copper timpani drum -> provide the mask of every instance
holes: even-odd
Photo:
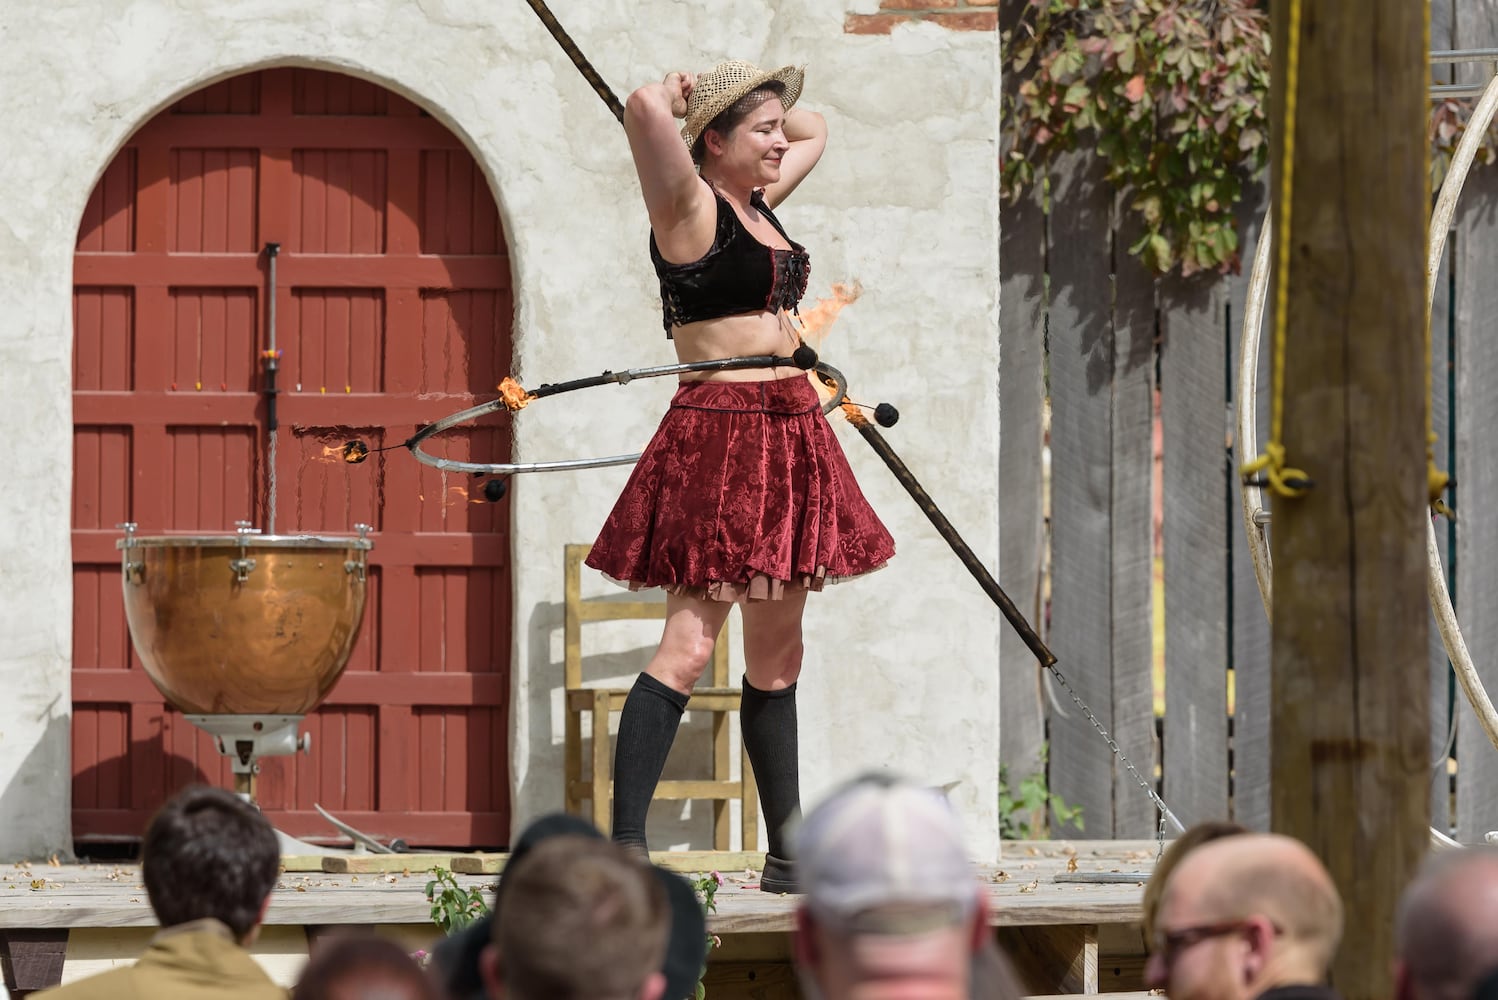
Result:
[[[139,537],[131,524],[117,546],[122,553],[124,607],[133,643],[149,677],[172,704],[186,715],[302,715],[316,707],[330,690],[346,664],[361,623],[366,597],[367,554],[373,546],[361,524],[358,537],[259,535],[243,522],[233,535]]]

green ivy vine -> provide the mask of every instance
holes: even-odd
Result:
[[[1001,179],[1003,197],[1013,201],[1045,175],[1044,164],[1056,153],[1091,146],[1105,163],[1107,179],[1122,193],[1144,229],[1129,250],[1156,273],[1236,270],[1240,264],[1234,212],[1247,182],[1263,170],[1267,155],[1270,51],[1268,16],[1256,0],[1013,0],[1024,4],[1017,21],[1001,38],[1006,72],[1018,75],[1018,87],[1005,93]]]
[[[1270,47],[1268,15],[1262,0],[1004,0],[1021,6],[1015,24],[1001,35],[1006,71],[1018,80],[1017,88],[1006,89],[1002,112],[1001,193],[1011,203],[1039,182],[1044,189],[1048,159],[1060,152],[1091,148],[1105,162],[1107,178],[1142,225],[1142,234],[1129,249],[1155,273],[1236,272],[1240,266],[1235,214],[1246,185],[1259,179],[1267,160]],[[1439,189],[1475,105],[1474,98],[1433,100],[1428,122],[1432,192]],[[1495,122],[1476,151],[1476,165],[1498,162],[1498,126]]]

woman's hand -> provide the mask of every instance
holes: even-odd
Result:
[[[695,74],[685,71],[674,71],[665,77],[663,84],[671,101],[671,114],[677,118],[684,118],[687,112],[688,100],[695,84]]]

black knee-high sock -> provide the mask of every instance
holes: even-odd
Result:
[[[611,836],[616,843],[642,847],[646,846],[646,821],[648,810],[689,698],[642,671],[631,689],[621,711],[614,758],[614,788]]]
[[[776,857],[789,860],[786,832],[787,826],[800,810],[797,715],[794,683],[780,690],[766,692],[753,687],[746,681],[742,684],[741,723],[743,743],[754,770],[768,842],[768,852]]]

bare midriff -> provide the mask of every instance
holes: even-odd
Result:
[[[759,355],[789,357],[801,342],[790,318],[783,312],[762,311],[709,319],[673,328],[673,340],[679,361],[684,363]],[[763,381],[780,379],[802,373],[793,364],[768,368],[735,369],[713,372],[691,372],[681,376],[681,381]]]

